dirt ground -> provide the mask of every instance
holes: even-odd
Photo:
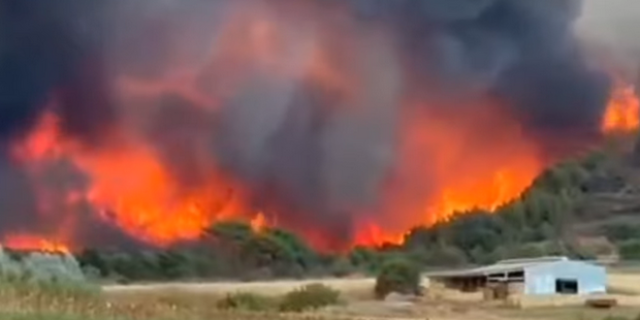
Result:
[[[491,305],[481,301],[481,294],[464,294],[451,292],[434,298],[433,296],[414,301],[375,301],[371,295],[375,280],[371,278],[323,279],[277,281],[245,282],[183,283],[132,285],[109,285],[104,287],[105,293],[118,296],[139,295],[153,295],[161,292],[186,293],[190,295],[221,296],[230,292],[250,292],[266,295],[280,295],[306,284],[319,282],[339,290],[348,302],[346,304],[319,311],[328,318],[348,317],[354,319],[388,319],[473,320],[566,320],[599,320],[619,315],[633,320],[640,312],[640,269],[636,272],[621,272],[611,271],[609,275],[609,287],[612,294],[618,301],[620,306],[612,310],[593,310],[582,307],[580,303],[565,303],[562,299],[554,300],[554,307],[541,307],[522,309],[507,308],[502,305]],[[428,278],[422,283],[428,288]]]

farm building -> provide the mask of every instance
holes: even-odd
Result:
[[[567,294],[582,295],[606,292],[606,268],[583,261],[572,261],[565,257],[545,257],[534,259],[518,259],[501,261],[493,265],[464,270],[435,273],[429,274],[430,282],[438,283],[446,287],[467,292],[484,291],[486,299],[503,299],[512,294],[537,295]]]

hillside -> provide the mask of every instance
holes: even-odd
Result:
[[[432,228],[418,228],[408,237],[406,246],[409,251],[432,251],[437,248],[447,255],[439,257],[440,261],[424,261],[431,264],[472,263],[485,263],[504,258],[535,256],[546,254],[564,254],[580,258],[615,257],[620,253],[622,259],[640,259],[637,238],[640,233],[640,166],[637,161],[639,153],[635,144],[635,137],[631,135],[611,136],[603,146],[552,167],[538,177],[532,186],[518,199],[492,212],[477,211],[459,215],[451,221]]]
[[[566,255],[578,258],[621,257],[628,260],[640,259],[640,183],[640,166],[635,164],[634,136],[619,136],[612,138],[602,146],[546,170],[521,197],[490,212],[481,210],[456,213],[451,220],[432,226],[419,226],[408,232],[402,244],[385,244],[378,247],[357,247],[341,252],[325,252],[317,251],[296,234],[282,229],[266,227],[257,230],[247,223],[230,221],[216,223],[207,230],[201,240],[172,246],[164,249],[88,250],[77,255],[80,262],[91,275],[121,282],[191,279],[236,278],[247,280],[318,276],[343,276],[355,273],[374,273],[385,260],[401,256],[408,257],[426,268],[437,268],[489,263],[502,259],[550,255]]]
[[[584,195],[577,204],[573,213],[573,219],[570,228],[572,234],[577,237],[599,237],[604,238],[622,248],[635,247],[634,243],[640,234],[640,165],[638,161],[640,153],[640,144],[636,145],[625,143],[621,149],[608,150],[605,154],[602,170],[590,182],[591,188],[586,189]],[[621,258],[636,260],[640,257],[637,253],[623,250]]]

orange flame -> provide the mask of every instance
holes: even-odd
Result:
[[[257,215],[250,220],[250,224],[252,229],[255,233],[259,233],[266,229],[268,227],[268,223],[263,213],[259,212]]]
[[[494,210],[499,206],[520,196],[544,168],[547,163],[540,155],[535,145],[525,137],[517,122],[509,117],[505,111],[489,103],[438,114],[411,114],[406,120],[397,175],[397,179],[391,182],[386,200],[386,209],[376,225],[366,224],[360,227],[356,242],[364,245],[401,242],[405,233],[412,227],[423,225],[427,226],[450,219],[454,214],[460,214],[475,209]],[[417,195],[414,190],[425,190]],[[456,108],[441,108],[441,110],[452,110]],[[410,185],[404,185],[405,181],[410,181]],[[416,175],[423,179],[415,179]]]
[[[122,228],[144,240],[163,245],[179,240],[187,240],[197,238],[212,219],[206,211],[210,207],[210,202],[215,200],[216,191],[205,188],[192,190],[183,193],[149,150],[140,147],[104,153],[96,157],[91,156],[78,160],[78,165],[92,177],[93,186],[87,197],[96,207],[101,208],[104,219],[112,219]]]
[[[44,114],[31,133],[13,147],[13,156],[22,162],[35,181],[42,174],[45,162],[63,158],[69,160],[91,182],[88,187],[69,190],[61,204],[52,201],[48,191],[36,186],[39,214],[57,224],[41,234],[34,232],[7,236],[3,243],[12,248],[65,252],[77,246],[68,235],[78,226],[71,207],[84,201],[98,211],[98,219],[118,227],[133,237],[160,246],[200,237],[202,231],[216,221],[244,218],[257,233],[274,224],[271,216],[255,210],[248,204],[246,190],[204,155],[194,154],[194,165],[202,179],[186,184],[179,180],[163,160],[159,151],[147,142],[137,126],[146,123],[150,105],[167,92],[179,96],[207,112],[217,111],[219,101],[233,95],[257,70],[270,76],[266,79],[309,80],[345,98],[356,98],[366,90],[358,90],[371,79],[358,79],[358,72],[350,72],[351,60],[337,58],[327,46],[352,49],[353,36],[328,34],[310,22],[309,32],[291,33],[287,21],[258,10],[245,10],[229,16],[206,61],[196,66],[169,69],[160,80],[120,77],[115,85],[118,98],[136,108],[122,108],[123,123],[104,133],[106,144],[91,148],[63,135],[54,112]],[[492,210],[520,196],[550,161],[541,156],[536,144],[524,133],[517,120],[495,101],[473,101],[472,105],[429,108],[406,108],[416,113],[401,115],[402,125],[399,132],[398,162],[383,189],[380,210],[355,223],[355,244],[370,245],[402,242],[408,229],[418,225],[432,225],[473,209]],[[603,132],[633,131],[640,126],[640,103],[633,87],[618,81],[601,123]],[[327,236],[307,225],[298,228],[309,241],[322,243]],[[193,149],[206,149],[207,141],[199,142]],[[50,241],[44,234],[63,241]]]
[[[144,144],[136,144],[130,140],[119,140],[118,147],[109,147],[98,150],[89,150],[81,147],[73,141],[64,139],[57,126],[57,118],[52,114],[45,114],[32,134],[13,150],[16,157],[27,162],[34,175],[38,174],[39,164],[57,157],[68,157],[91,181],[91,187],[85,192],[78,191],[69,193],[65,200],[69,205],[84,199],[98,209],[102,219],[115,224],[136,238],[159,245],[166,245],[177,241],[195,239],[215,220],[228,218],[242,211],[237,193],[230,193],[222,177],[211,170],[207,183],[187,189],[180,187],[159,160],[157,155]],[[26,241],[33,239],[24,236],[10,238],[7,246],[27,247],[26,243],[47,245],[45,241]],[[74,221],[65,224],[60,222],[58,233],[67,232],[63,229]],[[48,206],[41,206],[40,214],[49,216]],[[56,218],[60,221],[74,217],[64,215]],[[44,196],[45,192],[40,192],[37,196]]]
[[[26,234],[15,234],[6,236],[2,242],[7,247],[15,250],[26,251],[40,251],[50,253],[63,253],[67,254],[70,253],[70,249],[64,244],[32,235]]]
[[[364,223],[359,226],[356,242],[365,245],[374,245],[384,243],[401,243],[402,236],[408,228],[420,225],[430,225],[451,219],[454,215],[477,209],[493,211],[502,205],[520,196],[539,174],[550,163],[538,154],[535,145],[524,136],[517,123],[504,111],[489,104],[457,110],[467,115],[461,117],[456,114],[432,114],[410,115],[403,137],[404,144],[400,151],[401,161],[399,176],[422,174],[424,183],[422,188],[433,191],[423,195],[413,195],[400,185],[393,185],[390,192],[387,212],[378,224]],[[640,101],[633,85],[616,80],[614,89],[602,119],[602,131],[608,133],[637,131],[640,126]]]
[[[357,230],[357,233],[355,237],[356,241],[356,245],[372,247],[388,244],[398,245],[404,242],[404,234],[393,235],[388,233],[384,231],[382,227],[377,224],[373,222],[366,222],[360,224]]]
[[[622,132],[632,132],[637,130],[640,126],[640,104],[635,87],[631,84],[625,83],[618,79],[616,79],[614,88],[613,90],[602,121],[602,129],[605,133]]]
[[[455,212],[478,208],[491,209],[518,196],[542,169],[544,164],[513,120],[488,104],[474,112],[461,117],[456,114],[426,114],[408,115],[400,133],[401,143],[397,176],[400,181],[419,180],[419,186],[392,183],[383,198],[383,213],[370,221],[356,222],[356,244],[400,243],[406,230],[416,225],[430,224],[450,218]],[[62,135],[52,114],[47,114],[32,133],[16,149],[16,157],[36,167],[38,162],[55,157],[69,158],[91,181],[89,189],[70,196],[73,201],[85,200],[98,209],[100,218],[119,227],[134,237],[158,245],[168,245],[177,241],[195,239],[214,221],[243,217],[258,231],[271,224],[263,214],[240,214],[253,211],[247,204],[243,189],[226,176],[208,159],[199,165],[205,181],[185,187],[165,166],[154,148],[146,143],[138,132],[131,132],[128,127],[118,127],[105,134],[109,143],[98,148],[88,149]],[[125,101],[130,97],[155,98],[168,92],[176,94],[199,106],[216,108],[215,102],[236,90],[256,65],[262,70],[277,77],[309,79],[348,98],[360,94],[358,80],[339,64],[325,47],[321,37],[302,41],[300,37],[287,38],[287,26],[273,17],[257,15],[249,11],[233,17],[212,51],[210,59],[201,70],[181,71],[158,81],[120,78],[117,88]],[[127,113],[145,112],[145,106],[123,110],[128,121],[139,120]],[[310,231],[304,234],[309,238],[318,238]],[[482,132],[488,136],[481,138],[477,132]],[[428,191],[416,195],[415,190]],[[45,205],[42,215],[48,211]]]

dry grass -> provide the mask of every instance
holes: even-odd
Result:
[[[19,319],[32,320],[41,319],[51,320],[58,319],[81,320],[125,320],[186,320],[227,319],[232,320],[288,319],[292,316],[273,313],[268,314],[232,311],[220,311],[215,306],[216,296],[211,296],[195,293],[179,292],[129,295],[93,296],[69,296],[52,294],[35,291],[28,294],[21,290],[1,290],[0,295],[0,319]],[[313,319],[313,317],[299,317],[297,318]]]
[[[593,320],[616,319],[625,319],[634,320],[640,311],[636,308],[617,308],[610,310],[590,309],[582,307],[572,307],[554,308],[549,307],[545,308],[528,309],[525,313],[519,310],[499,309],[494,310],[493,313],[498,319],[513,320]]]
[[[222,295],[229,292],[250,292],[263,295],[276,296],[282,295],[296,288],[313,283],[321,283],[340,291],[346,296],[358,297],[361,296],[369,297],[376,280],[372,278],[348,278],[344,279],[320,279],[298,280],[261,281],[257,282],[222,282],[200,283],[147,284],[143,285],[114,285],[104,286],[103,289],[110,294],[129,294],[177,291],[188,293],[197,293],[213,295]]]
[[[355,300],[369,299],[373,298],[372,289],[375,284],[375,279],[368,277],[337,278],[312,279],[302,280],[284,280],[249,282],[226,282],[192,283],[152,284],[136,285],[108,285],[103,287],[105,292],[112,295],[147,293],[153,294],[158,292],[177,291],[183,292],[187,294],[194,293],[201,293],[207,295],[223,295],[229,292],[248,292],[270,296],[279,296],[302,286],[314,283],[321,283],[341,292],[343,297]],[[423,277],[423,285],[427,285],[430,279]]]
[[[608,275],[608,283],[609,287],[613,289],[622,293],[626,293],[630,295],[640,295],[640,273],[612,273]]]
[[[297,319],[318,319],[329,320],[344,319],[393,319],[468,320],[533,320],[537,319],[562,320],[600,320],[612,315],[633,319],[640,310],[632,300],[640,301],[640,295],[629,295],[619,298],[631,301],[627,303],[621,300],[622,306],[611,311],[593,310],[574,305],[551,308],[540,307],[532,309],[516,310],[484,304],[469,295],[445,293],[439,298],[427,297],[414,303],[381,302],[370,299],[374,279],[326,279],[323,283],[341,291],[349,298],[347,304],[337,306],[306,314],[257,313],[233,311],[221,311],[216,308],[216,302],[229,292],[249,292],[272,296],[282,294],[300,286],[319,280],[242,283],[177,284],[167,285],[127,286],[109,286],[100,294],[78,294],[71,291],[61,293],[39,288],[21,288],[0,285],[0,319],[33,320],[197,320],[218,319],[222,320]],[[636,290],[640,289],[640,274],[625,274],[613,273],[610,277],[611,285]]]
[[[112,319],[125,320],[194,320],[217,319],[241,320],[264,319],[326,319],[326,315],[312,314],[284,314],[272,312],[267,313],[234,311],[225,311],[217,308],[217,303],[223,296],[221,291],[165,290],[121,290],[102,292],[77,288],[66,288],[60,285],[52,286],[44,286],[34,285],[22,282],[4,283],[0,282],[0,319],[16,319],[33,320],[40,319],[53,320],[57,319],[64,320],[108,320]],[[337,315],[331,319],[341,319]]]
[[[272,296],[282,294],[302,285],[314,282],[321,282],[342,292],[348,298],[349,304],[326,309],[320,314],[328,318],[343,317],[360,318],[407,319],[426,318],[439,320],[486,319],[496,320],[519,319],[573,319],[599,320],[611,314],[605,311],[591,310],[582,307],[583,300],[567,298],[562,299],[554,298],[552,302],[528,299],[526,304],[529,308],[525,310],[506,310],[502,307],[481,303],[481,294],[464,294],[456,291],[444,290],[436,298],[432,297],[414,306],[373,301],[371,292],[375,281],[370,278],[357,278],[355,279],[321,279],[301,281],[281,281],[242,283],[227,282],[196,284],[185,283],[166,285],[120,286],[108,286],[105,291],[109,299],[120,299],[128,301],[135,301],[141,299],[169,302],[176,305],[185,305],[177,301],[185,300],[193,306],[198,300],[209,307],[211,301],[228,292],[249,292]],[[615,297],[621,305],[615,312],[636,315],[640,312],[640,296],[635,290],[640,293],[640,273],[621,273],[613,272],[609,278],[612,287],[616,288]],[[620,294],[623,288],[626,295]]]
[[[192,320],[219,319],[223,320],[300,319],[386,319],[423,319],[448,320],[472,319],[477,320],[495,320],[486,313],[472,312],[467,308],[448,305],[421,303],[407,306],[370,300],[349,303],[345,305],[304,314],[258,313],[231,311],[221,311],[216,308],[216,303],[223,292],[219,290],[173,290],[169,289],[161,290],[108,290],[101,294],[79,294],[39,290],[38,288],[23,288],[7,286],[0,288],[0,319],[35,320],[81,320]],[[235,289],[235,287],[224,287],[224,289]]]

